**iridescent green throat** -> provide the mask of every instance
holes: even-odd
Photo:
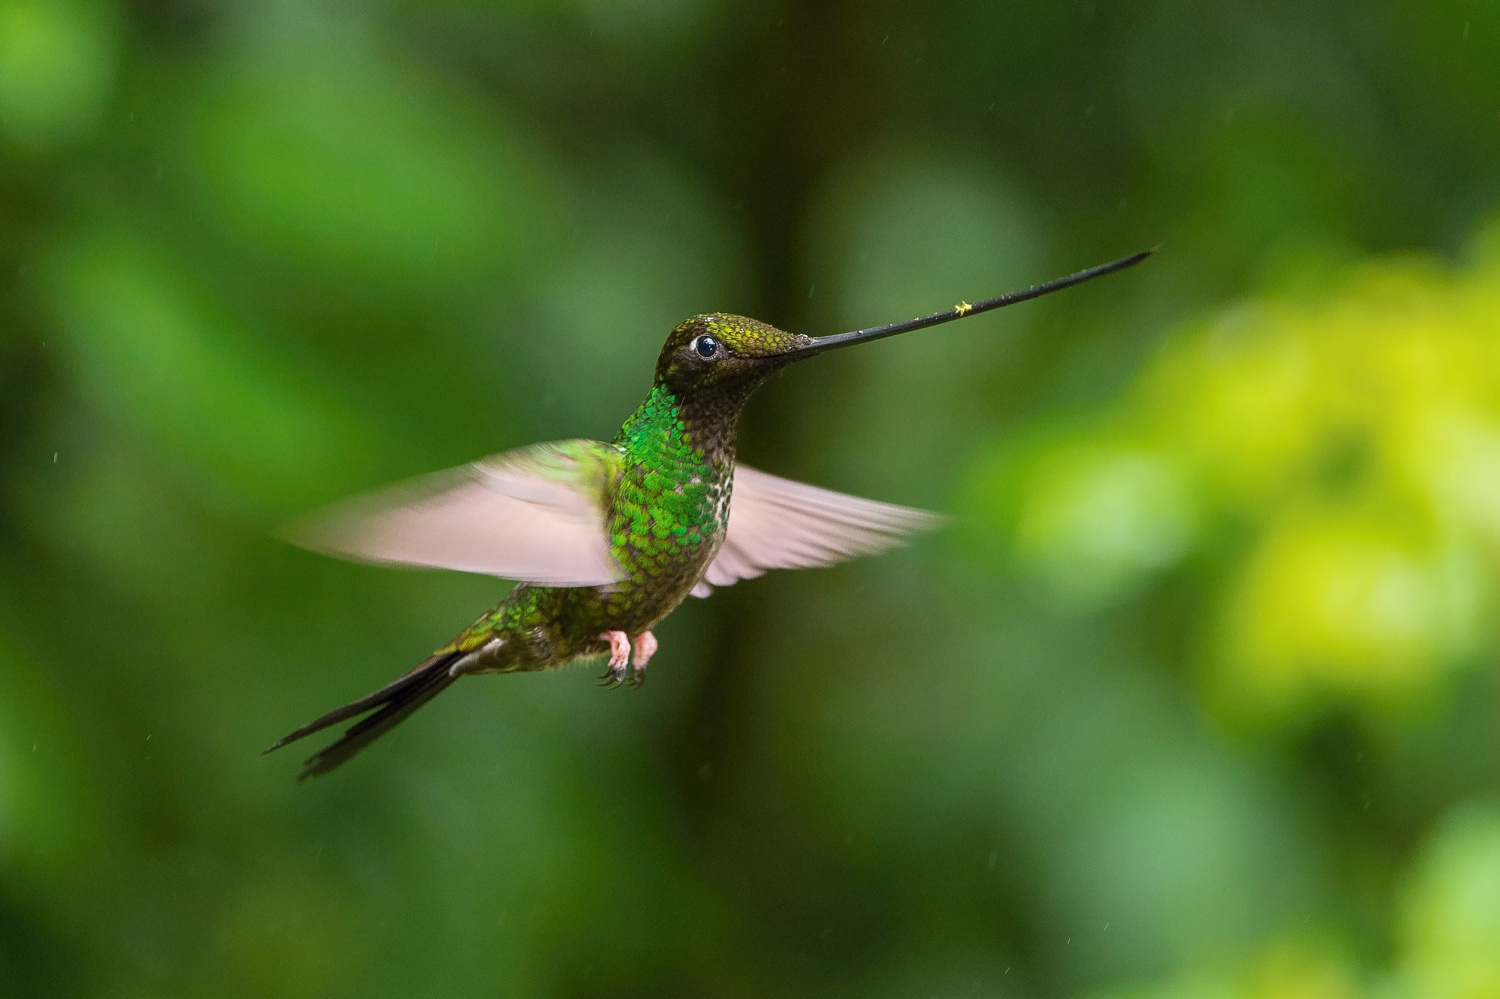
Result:
[[[734,462],[733,420],[694,419],[693,409],[668,388],[658,383],[622,427],[614,442],[625,451],[625,462],[611,517],[612,544],[628,564],[652,549],[673,549],[685,544],[695,546],[716,541],[727,515],[728,489]]]
[[[651,461],[654,454],[680,462],[684,467],[697,464],[699,473],[727,473],[732,470],[735,453],[735,432],[739,411],[748,392],[726,391],[697,392],[685,398],[667,386],[657,382],[644,401],[622,426],[613,443],[625,449],[628,459]]]

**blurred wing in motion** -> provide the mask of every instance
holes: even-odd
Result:
[[[943,519],[936,514],[847,495],[788,480],[740,464],[735,471],[726,541],[692,594],[706,598],[715,586],[731,586],[736,580],[756,577],[771,569],[820,567],[877,552],[902,543],[903,536],[940,527]]]
[[[531,445],[355,498],[295,522],[281,533],[295,544],[321,553],[375,563],[452,569],[553,586],[598,586],[624,578],[610,553],[604,515],[608,485],[622,465],[618,449],[592,440],[570,440]]]

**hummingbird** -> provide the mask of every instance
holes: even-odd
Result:
[[[553,670],[580,660],[608,657],[601,686],[641,685],[658,643],[651,630],[684,600],[777,569],[825,566],[892,547],[908,535],[938,527],[940,516],[791,481],[736,463],[738,415],[751,394],[773,374],[800,360],[1034,299],[1134,265],[1154,252],[1148,250],[1013,293],[917,318],[823,337],[789,333],[754,319],[721,313],[693,316],[671,330],[658,357],[651,390],[610,442],[580,439],[533,444],[349,500],[296,522],[282,533],[312,551],[377,564],[445,568],[518,581],[501,602],[411,670],[371,694],[328,712],[265,749],[267,753],[342,722],[357,719],[338,739],[305,760],[298,781],[339,767],[465,675]]]

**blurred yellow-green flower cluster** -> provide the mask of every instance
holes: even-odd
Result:
[[[1052,418],[1001,440],[977,466],[970,500],[977,520],[996,531],[1012,562],[1069,606],[1089,608],[1122,598],[1184,563],[1214,563],[1198,635],[1205,694],[1215,712],[1244,721],[1290,723],[1331,705],[1359,704],[1385,719],[1430,710],[1432,698],[1447,695],[1451,675],[1491,650],[1500,477],[1500,254],[1482,238],[1466,268],[1453,274],[1433,259],[1410,257],[1360,264],[1301,294],[1270,294],[1230,305],[1173,333],[1114,403],[1084,417]]]

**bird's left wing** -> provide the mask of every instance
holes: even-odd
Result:
[[[942,517],[929,512],[860,498],[777,477],[740,464],[735,470],[726,538],[719,552],[692,594],[706,598],[715,586],[728,586],[740,579],[756,577],[771,569],[820,567],[885,550],[902,542],[903,536],[941,526]]]
[[[317,552],[378,563],[453,569],[554,586],[597,586],[619,581],[624,575],[611,555],[604,519],[608,485],[624,461],[618,449],[594,440],[565,440],[524,447],[359,497],[297,521],[281,532],[288,540]]]

